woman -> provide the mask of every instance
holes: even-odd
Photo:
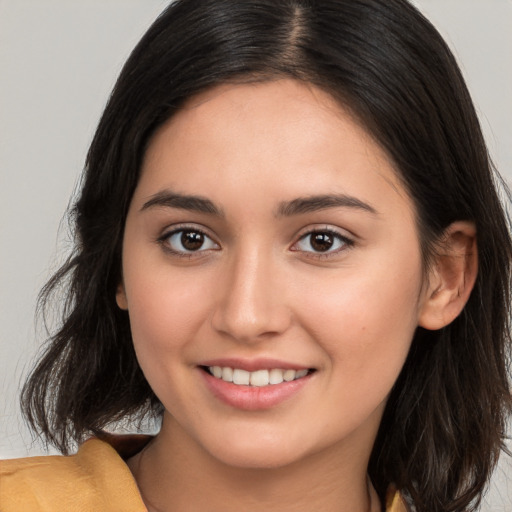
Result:
[[[500,451],[510,399],[506,369],[511,241],[475,112],[453,57],[434,28],[404,0],[272,1],[183,0],[172,4],[147,32],[125,65],[90,147],[81,195],[75,208],[77,251],[45,289],[46,300],[57,286],[70,279],[66,318],[24,390],[25,412],[33,425],[65,453],[92,435],[75,456],[2,463],[1,510],[216,510],[381,510],[456,511],[476,507]],[[111,423],[126,418],[139,419],[148,413],[162,417],[162,428],[155,438],[113,438],[105,433]]]

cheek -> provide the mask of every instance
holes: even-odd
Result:
[[[340,374],[351,376],[358,385],[371,385],[381,379],[391,386],[399,373],[407,356],[418,321],[418,299],[421,287],[421,264],[418,256],[412,255],[412,260],[365,267],[364,272],[353,269],[345,269],[323,281],[322,286],[308,287],[316,292],[306,294],[302,310],[302,323],[318,341],[328,355],[333,369],[341,369]]]
[[[182,275],[170,275],[163,273],[153,275],[146,273],[139,275],[132,273],[127,292],[129,300],[129,315],[134,347],[140,367],[152,389],[168,410],[178,410],[193,399],[192,387],[184,386],[189,368],[193,365],[193,341],[204,324],[208,314],[208,300],[203,287],[195,286],[195,280]]]
[[[381,411],[405,363],[416,327],[417,286],[387,287],[385,292],[376,293],[375,287],[376,281],[368,275],[366,279],[357,278],[344,280],[343,287],[338,281],[338,286],[333,282],[321,293],[304,305],[308,312],[303,323],[328,356],[324,393],[328,398],[325,414],[334,414],[349,429],[354,429],[373,411]],[[339,404],[335,414],[331,404]]]
[[[127,290],[130,321],[135,348],[142,366],[145,360],[161,356],[165,354],[171,354],[187,345],[191,338],[193,333],[197,331],[208,316],[209,305],[208,288],[204,282],[204,278],[196,275],[192,276],[186,272],[172,272],[168,270],[153,272],[131,272]],[[201,287],[196,283],[202,283]]]

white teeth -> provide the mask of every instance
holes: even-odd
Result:
[[[250,384],[253,386],[259,386],[257,387],[267,386],[269,383],[269,371],[267,370],[257,370],[259,371],[251,372],[250,375]]]
[[[269,373],[269,382],[271,385],[278,384],[282,383],[284,379],[283,378],[283,370],[279,369],[271,369]]]
[[[289,382],[295,379],[296,375],[296,372],[297,371],[288,369],[289,370],[284,371],[283,377],[284,379],[284,381]]]
[[[234,369],[230,367],[211,366],[209,369],[210,373],[216,378],[239,385],[249,385],[257,387],[280,384],[283,382],[289,382],[306,376],[310,372],[306,369],[297,370],[289,369],[285,370],[281,369],[259,370],[253,372],[249,372],[241,369]]]
[[[223,368],[222,369],[222,380],[226,381],[227,382],[232,382],[233,380],[233,369],[229,367],[225,367]]]
[[[250,372],[244,370],[238,369],[234,369],[233,372],[233,382],[234,384],[243,385],[249,385],[250,381]]]

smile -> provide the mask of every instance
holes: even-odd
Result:
[[[245,361],[236,362],[220,361],[216,364],[212,361],[199,367],[206,388],[219,400],[231,407],[242,410],[251,411],[260,411],[270,409],[290,400],[301,393],[304,388],[310,387],[317,370],[313,368],[290,368],[287,363],[267,360],[254,360],[249,362]]]
[[[292,369],[281,369],[277,368],[271,369],[262,369],[255,371],[248,371],[241,369],[229,367],[210,366],[205,369],[216,378],[235,385],[259,387],[282,384],[284,382],[291,382],[302,378],[309,374],[311,370],[305,369],[296,370]]]

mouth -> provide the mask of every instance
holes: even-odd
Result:
[[[227,366],[223,367],[219,366],[201,366],[201,369],[215,378],[238,386],[259,387],[272,386],[281,384],[285,382],[293,382],[302,379],[315,371],[314,369],[283,369],[279,368],[263,369],[252,371]]]
[[[280,360],[264,358],[248,360],[232,358],[214,360],[205,361],[197,367],[202,375],[206,387],[217,399],[231,407],[241,410],[250,411],[260,411],[272,409],[301,395],[304,389],[309,389],[314,381],[313,376],[318,370]]]

